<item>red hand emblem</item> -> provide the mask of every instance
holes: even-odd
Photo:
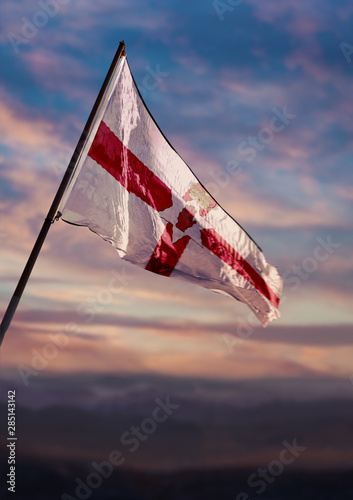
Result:
[[[178,217],[178,221],[176,225],[177,228],[184,232],[188,228],[192,227],[196,222],[193,218],[193,217],[196,213],[196,211],[194,207],[190,205],[189,205],[181,211]]]

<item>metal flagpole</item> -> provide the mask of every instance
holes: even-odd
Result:
[[[76,164],[94,122],[101,103],[108,88],[120,58],[125,54],[125,49],[126,43],[121,41],[110,67],[82,133],[60,185],[42,227],[23,272],[0,325],[0,346],[9,327],[21,297],[29,278],[48,232],[51,225],[55,220],[58,208],[67,186],[70,180]]]

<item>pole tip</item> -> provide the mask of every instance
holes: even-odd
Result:
[[[124,57],[126,57],[126,52],[125,50],[126,44],[124,40],[122,40],[121,42],[120,40],[120,45],[122,45],[122,50],[121,55]]]

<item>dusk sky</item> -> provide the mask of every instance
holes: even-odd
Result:
[[[52,226],[1,350],[2,400],[6,390],[17,387],[17,404],[44,423],[56,404],[65,412],[70,408],[89,418],[103,406],[110,411],[108,419],[120,420],[119,429],[133,424],[128,412],[138,404],[140,415],[148,416],[158,395],[170,396],[180,403],[179,422],[193,422],[180,439],[174,458],[164,456],[160,441],[151,466],[254,464],[280,449],[282,441],[306,436],[307,451],[301,462],[307,466],[352,466],[352,456],[345,435],[331,431],[337,425],[349,429],[347,413],[352,414],[353,380],[353,301],[352,142],[353,6],[349,0],[259,1],[200,2],[149,0],[55,1],[48,15],[42,8],[49,2],[4,0],[1,7],[0,168],[0,312],[4,313],[120,41],[125,39],[128,62],[146,104],[166,137],[221,206],[245,228],[285,279],[280,319],[263,329],[244,304],[188,283],[154,275],[121,260],[111,246],[86,229],[58,222]],[[24,424],[23,453],[43,457],[51,455],[92,458],[109,450],[109,439],[81,446],[46,429],[49,437],[34,451]],[[214,425],[228,429],[215,445],[191,431],[206,425],[203,415],[214,408]],[[237,409],[252,412],[251,442],[233,440],[232,426],[237,425]],[[187,436],[202,443],[202,454],[183,451],[181,444]],[[115,272],[121,277],[121,290],[112,293],[108,285]],[[262,407],[269,429],[258,430]],[[279,416],[276,405],[293,405]],[[142,451],[135,463],[148,467]],[[44,360],[40,368],[35,358],[39,352]],[[97,432],[93,424],[81,435]],[[319,416],[331,412],[324,424]],[[65,345],[52,347],[61,338]]]

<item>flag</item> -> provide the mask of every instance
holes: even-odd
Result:
[[[152,117],[139,92],[132,76],[126,57],[122,57],[109,93],[107,95],[62,202],[60,210],[64,221],[81,226],[86,226],[114,246],[121,258],[147,270],[165,277],[179,278],[227,295],[247,304],[264,326],[280,316],[278,308],[282,287],[282,280],[276,269],[267,263],[262,251],[240,225],[226,213],[207,191],[167,140]]]

